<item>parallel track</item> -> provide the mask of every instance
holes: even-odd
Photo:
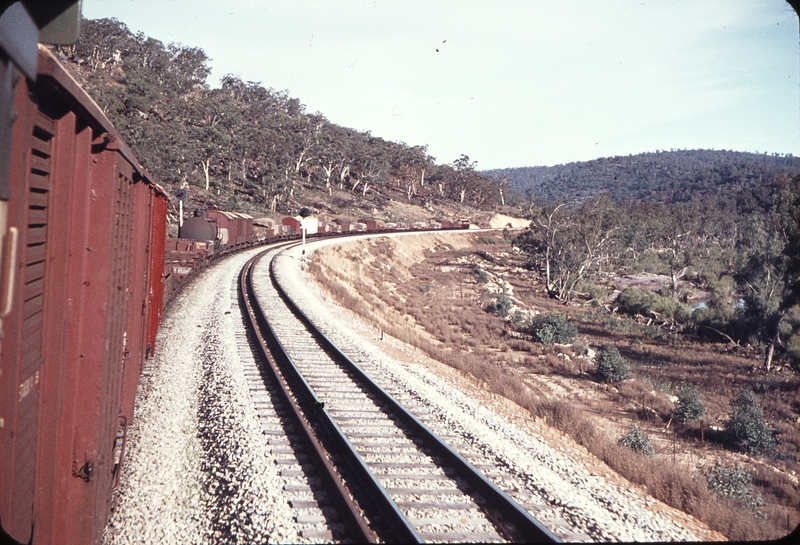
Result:
[[[256,266],[265,252],[247,262],[240,277],[240,296],[258,340],[256,344],[264,365],[264,372],[285,407],[291,407],[292,426],[299,436],[333,504],[339,507],[340,519],[350,540],[375,542],[474,541],[560,542],[558,538],[431,431],[370,378],[315,327],[279,286],[270,267]]]

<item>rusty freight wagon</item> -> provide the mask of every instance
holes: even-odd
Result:
[[[127,430],[133,419],[134,398],[145,357],[152,352],[162,308],[167,196],[151,179],[100,109],[44,47],[35,48],[34,70],[5,88],[17,115],[3,148],[7,153],[7,215],[2,260],[2,344],[0,348],[0,522],[3,532],[19,543],[98,544],[109,513],[124,458]],[[4,75],[14,68],[0,57]]]
[[[217,210],[208,210],[207,215],[209,221],[216,224],[218,231],[218,237],[223,247],[230,248],[237,248],[249,246],[253,239],[253,218],[248,215],[240,213]]]

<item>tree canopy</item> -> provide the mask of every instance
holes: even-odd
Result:
[[[552,204],[564,200],[584,201],[601,192],[607,192],[614,201],[678,202],[695,200],[699,197],[722,193],[738,192],[765,184],[780,175],[792,177],[800,173],[800,158],[791,155],[747,153],[722,150],[672,150],[604,158],[547,167],[528,167],[488,170],[483,172],[499,180],[504,178],[508,180],[510,192],[519,200],[533,201],[540,205]]]
[[[437,198],[481,206],[494,205],[503,199],[493,178],[474,171],[476,163],[463,154],[451,164],[437,164],[425,146],[390,141],[332,123],[321,113],[308,113],[301,102],[287,93],[229,75],[223,77],[219,89],[208,88],[209,58],[200,48],[160,42],[141,33],[134,34],[116,19],[83,20],[81,40],[73,46],[58,46],[54,48],[119,130],[143,164],[161,184],[171,187],[196,185],[231,206],[247,201],[251,208],[285,212],[297,207],[296,192],[299,187],[317,187],[331,193],[336,189],[361,196],[368,208],[397,194],[399,198],[420,204]]]

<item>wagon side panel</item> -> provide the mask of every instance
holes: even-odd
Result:
[[[165,279],[164,277],[166,246],[167,214],[168,201],[166,196],[152,189],[152,198],[153,204],[151,209],[152,219],[150,233],[150,245],[148,287],[148,295],[150,302],[147,322],[146,355],[151,356],[156,350],[156,335],[161,321],[164,302]]]
[[[68,481],[74,478],[71,471],[72,416],[71,389],[75,387],[68,380],[72,359],[66,354],[74,317],[71,304],[71,242],[82,237],[80,226],[81,210],[73,207],[74,192],[80,192],[89,159],[91,140],[91,129],[79,127],[75,112],[54,112],[55,133],[52,144],[51,190],[49,194],[49,224],[59,227],[49,229],[46,278],[44,363],[40,383],[39,434],[36,487],[36,542],[44,543],[55,542],[65,533],[68,522],[66,514]]]
[[[7,533],[20,542],[29,542],[34,522],[34,492],[36,449],[38,440],[39,378],[42,364],[44,280],[46,243],[46,203],[49,189],[50,147],[52,127],[46,127],[34,137],[37,109],[28,99],[28,82],[22,79],[17,85],[15,107],[18,116],[14,128],[10,170],[9,232],[16,232],[16,251],[12,251],[11,239],[5,246],[4,267],[2,285],[11,287],[3,306],[10,303],[10,313],[4,318],[2,346],[0,357],[0,522]],[[36,174],[32,174],[32,154],[36,146],[42,157],[37,157]],[[43,134],[49,128],[51,134]]]

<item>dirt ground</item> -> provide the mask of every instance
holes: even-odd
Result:
[[[532,271],[523,268],[524,260],[503,237],[503,230],[373,239],[323,249],[316,253],[317,276],[336,299],[372,323],[377,330],[419,347],[442,361],[458,354],[461,361],[471,357],[498,365],[539,400],[566,401],[607,438],[622,437],[633,423],[649,435],[657,457],[704,481],[703,473],[717,461],[743,467],[753,472],[755,489],[763,495],[765,515],[753,520],[754,524],[771,526],[761,536],[769,538],[781,537],[800,523],[797,464],[792,454],[793,443],[788,442],[789,456],[782,459],[756,458],[724,449],[718,435],[729,409],[728,401],[734,389],[744,383],[775,384],[774,392],[785,392],[764,399],[765,412],[789,439],[798,425],[791,409],[792,397],[797,392],[797,378],[780,369],[770,377],[754,372],[755,354],[747,352],[727,353],[725,346],[682,341],[663,327],[653,332],[653,327],[639,324],[616,326],[629,318],[614,316],[596,317],[597,309],[580,300],[568,307],[546,298]],[[506,322],[486,311],[486,304],[494,293],[503,292],[523,312],[566,312],[579,331],[578,346],[541,345],[516,336]],[[610,479],[626,480],[566,435],[510,400],[503,405],[509,418],[525,420],[558,448],[586,455],[585,462]],[[593,375],[594,366],[586,352],[612,341],[630,361],[635,379],[614,385],[599,382]],[[707,411],[702,427],[681,427],[670,420],[676,386],[683,381],[700,384]],[[630,285],[655,289],[668,279],[655,275],[644,277],[608,277],[619,290]],[[441,364],[440,369],[460,378],[465,388],[480,389],[488,379],[465,366],[458,371]],[[686,517],[686,524],[705,526],[686,514],[675,515]],[[477,268],[488,276],[485,282],[476,281]],[[723,539],[722,534],[707,531],[708,539]]]

